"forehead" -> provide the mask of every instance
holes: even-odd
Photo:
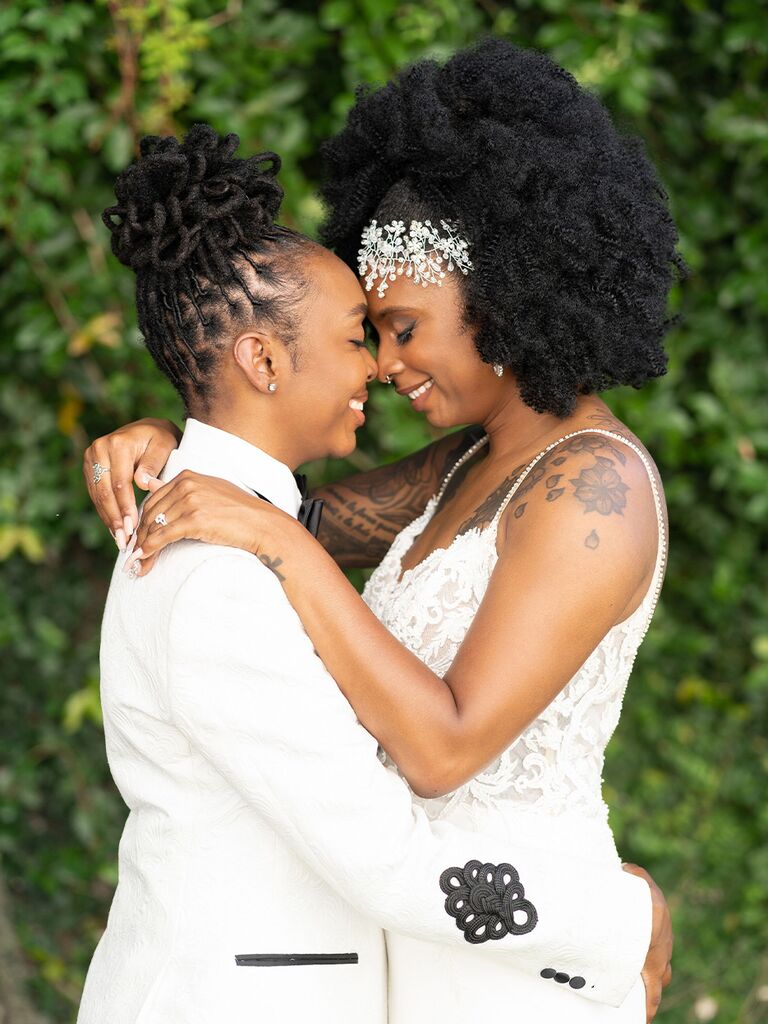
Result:
[[[318,246],[312,259],[315,282],[314,295],[315,302],[323,305],[327,308],[338,307],[348,310],[358,306],[367,307],[367,296],[357,275],[334,254]]]
[[[405,309],[417,313],[429,312],[434,313],[443,310],[454,310],[457,299],[457,285],[452,275],[447,275],[440,286],[434,284],[418,285],[403,275],[390,282],[380,298],[377,290],[379,281],[374,281],[373,286],[366,294],[368,305],[369,317],[383,317]]]

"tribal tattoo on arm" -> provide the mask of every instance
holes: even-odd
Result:
[[[342,568],[363,568],[378,565],[398,533],[420,515],[450,469],[466,450],[483,433],[474,428],[469,428],[444,438],[397,462],[316,489],[312,495],[325,501],[318,539]]]

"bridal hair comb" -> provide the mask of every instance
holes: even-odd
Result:
[[[375,219],[363,231],[358,257],[359,275],[365,277],[365,289],[370,292],[378,278],[377,293],[382,298],[390,282],[403,275],[424,287],[430,284],[441,285],[446,273],[458,269],[464,276],[474,267],[468,255],[469,243],[457,231],[456,227],[444,220],[440,221],[441,232],[428,220],[411,222],[407,232],[403,221],[393,221],[381,227]]]

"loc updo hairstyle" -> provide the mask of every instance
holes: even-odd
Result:
[[[295,342],[296,307],[306,287],[293,258],[298,248],[313,245],[307,238],[274,223],[284,194],[276,179],[282,161],[274,152],[264,152],[243,160],[234,156],[240,140],[236,133],[220,137],[209,125],[195,124],[181,143],[171,137],[146,136],[140,142],[140,158],[118,176],[115,186],[117,204],[103,211],[102,219],[111,233],[112,251],[121,262],[135,271],[138,321],[150,354],[181,396],[188,411],[193,403],[207,409],[212,394],[211,377],[229,328],[268,321],[288,346]]]
[[[362,86],[343,130],[325,146],[326,180],[322,193],[329,211],[321,238],[355,269],[362,230],[373,217],[382,225],[393,220],[452,220],[469,241],[474,270],[457,277],[463,292],[466,322],[476,330],[476,346],[482,360],[511,368],[525,402],[536,411],[566,416],[573,410],[577,396],[619,385],[639,386],[667,370],[662,341],[670,323],[666,316],[666,295],[683,262],[676,252],[677,233],[667,208],[666,196],[639,139],[619,135],[600,100],[582,89],[571,75],[542,54],[492,38],[454,55],[443,67],[427,59],[408,68],[386,86],[373,91]]]

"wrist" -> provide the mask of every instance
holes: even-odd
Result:
[[[282,585],[292,603],[295,599],[308,598],[321,571],[320,561],[325,554],[325,550],[306,528],[306,526],[291,518],[278,540],[276,536],[271,545],[274,553],[281,558]]]
[[[308,547],[307,542],[314,544],[314,540],[303,525],[294,518],[276,507],[267,504],[265,513],[265,502],[258,498],[253,498],[256,505],[253,522],[249,527],[249,550],[267,564],[280,564],[282,574],[289,569],[295,569],[302,564],[306,564]]]

